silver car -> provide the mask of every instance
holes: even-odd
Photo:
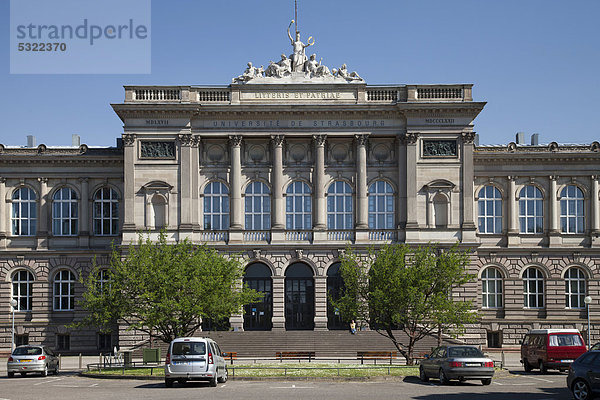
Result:
[[[461,382],[468,380],[481,380],[483,385],[490,385],[494,372],[494,364],[492,360],[484,356],[482,352],[477,348],[473,346],[442,346],[437,348],[420,363],[420,379],[426,383],[432,377],[438,378],[442,385],[449,383],[449,380],[455,379]]]
[[[24,345],[16,348],[8,359],[7,366],[7,374],[10,379],[17,372],[24,376],[28,373],[39,373],[43,376],[47,376],[50,371],[56,375],[59,371],[59,359],[52,350],[44,346]]]
[[[228,370],[220,349],[216,342],[209,338],[191,337],[177,338],[171,342],[166,356],[165,371],[165,383],[166,387],[172,387],[175,380],[181,383],[193,380],[209,381],[210,386],[217,387],[217,382],[222,383],[226,382],[228,377]]]

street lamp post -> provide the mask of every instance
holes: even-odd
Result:
[[[584,299],[584,303],[586,304],[587,308],[587,313],[588,327],[587,334],[588,346],[588,350],[591,346],[590,337],[590,314],[589,310],[590,308],[590,304],[592,301],[592,297],[590,296],[586,296]]]
[[[15,308],[16,308],[18,304],[16,300],[15,299],[11,299],[10,302],[12,314],[12,328],[11,347],[11,354],[14,349],[15,339],[14,317],[15,312]]]

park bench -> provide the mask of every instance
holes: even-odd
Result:
[[[237,360],[237,352],[224,352],[222,353],[223,357],[227,362],[228,359],[233,366],[233,360]]]
[[[284,359],[298,359],[296,360],[308,359],[309,363],[311,360],[315,358],[315,352],[305,351],[301,351],[293,352],[287,351],[289,352],[276,352],[276,358],[280,360],[281,363]]]
[[[389,363],[392,364],[392,360],[397,358],[397,352],[383,351],[359,351],[356,358],[361,360],[361,364],[364,364],[364,360],[374,360],[376,365],[377,360],[389,360]]]

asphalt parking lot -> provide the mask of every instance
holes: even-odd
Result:
[[[420,399],[424,400],[443,399],[472,400],[482,398],[504,400],[508,398],[533,400],[570,399],[572,394],[566,389],[566,373],[552,373],[545,375],[514,370],[500,372],[489,386],[483,386],[477,381],[440,386],[435,380],[423,384],[417,377],[360,381],[305,380],[271,380],[251,381],[231,380],[214,389],[203,383],[176,384],[174,388],[166,389],[162,381],[153,381],[100,379],[80,377],[75,372],[66,372],[55,377],[51,376],[45,378],[36,376],[18,377],[9,379],[4,376],[0,378],[0,399],[18,400],[34,398],[68,400],[85,398],[87,400],[115,398],[151,400],[169,398],[196,399],[200,396],[208,396],[212,399],[258,399],[264,400],[279,399],[311,399],[319,397],[325,399]]]

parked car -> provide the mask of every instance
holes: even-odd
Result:
[[[573,397],[577,400],[586,400],[590,399],[596,395],[600,394],[600,370],[600,351],[596,350],[592,350],[582,355],[571,364],[567,378],[567,386],[572,391]]]
[[[166,355],[165,372],[165,383],[166,387],[172,387],[175,380],[181,383],[193,380],[208,381],[212,387],[217,386],[217,382],[222,383],[226,382],[228,377],[228,372],[226,364],[221,351],[217,343],[210,338],[192,337],[174,339],[170,344]]]
[[[589,351],[596,350],[600,350],[600,342],[599,342],[595,344],[589,348]]]
[[[563,371],[567,370],[574,361],[587,350],[582,337],[579,331],[575,329],[539,329],[529,331],[524,338],[521,344],[521,360],[524,370],[528,372],[535,368],[539,368],[541,373],[546,373],[548,369],[557,369]]]
[[[468,380],[481,380],[483,385],[490,385],[494,372],[494,364],[492,360],[486,357],[477,347],[471,346],[442,346],[437,348],[421,362],[419,368],[420,378],[423,382],[427,382],[431,377],[437,377],[442,385],[446,384],[452,379],[456,379],[462,382]]]
[[[44,346],[28,345],[24,345],[16,348],[9,357],[7,363],[7,374],[10,379],[17,372],[24,376],[28,373],[39,373],[43,376],[47,376],[49,372],[53,372],[55,375],[59,373],[59,359],[52,350]]]

